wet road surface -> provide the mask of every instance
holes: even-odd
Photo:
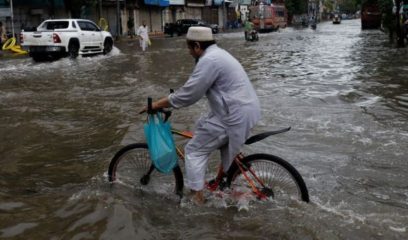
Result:
[[[242,33],[217,34],[218,44],[229,51],[243,64],[261,100],[263,117],[254,131],[259,132],[291,126],[291,132],[271,137],[245,150],[249,153],[256,152],[272,153],[287,160],[296,167],[305,179],[311,198],[311,203],[307,204],[294,201],[287,205],[271,202],[245,201],[237,202],[212,197],[204,207],[194,207],[187,203],[179,205],[172,195],[160,192],[140,192],[125,186],[117,188],[111,186],[105,178],[109,161],[120,147],[130,142],[143,141],[142,124],[145,118],[137,112],[144,105],[147,96],[158,98],[166,94],[170,88],[179,88],[190,74],[194,63],[186,48],[184,38],[153,39],[151,48],[143,55],[135,41],[120,41],[109,56],[81,57],[75,60],[63,59],[49,63],[35,63],[29,58],[0,58],[0,164],[0,238],[9,239],[404,239],[408,237],[408,164],[407,160],[408,150],[408,50],[391,48],[384,34],[379,31],[360,31],[360,20],[348,20],[337,26],[328,22],[319,24],[317,30],[288,28],[278,32],[261,34],[259,42],[244,42]],[[180,128],[192,128],[195,120],[208,108],[204,100],[195,105],[173,113],[173,126]]]

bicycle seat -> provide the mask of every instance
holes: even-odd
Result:
[[[272,135],[273,135],[289,131],[291,128],[292,127],[287,127],[289,128],[286,128],[278,130],[266,132],[254,135],[247,139],[245,142],[246,145],[250,145],[251,144],[262,140]]]

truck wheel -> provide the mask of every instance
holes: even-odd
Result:
[[[113,43],[112,39],[108,38],[106,40],[105,38],[104,45],[103,54],[108,54],[110,51],[111,53],[111,51],[113,47]]]
[[[79,44],[76,42],[70,42],[68,48],[68,54],[69,58],[74,59],[78,57],[79,48]]]
[[[42,62],[46,60],[47,58],[45,55],[41,54],[31,54],[32,59],[36,62]]]

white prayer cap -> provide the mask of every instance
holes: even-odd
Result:
[[[186,35],[187,40],[198,41],[212,41],[214,40],[211,28],[198,26],[196,26],[188,28],[187,37]]]

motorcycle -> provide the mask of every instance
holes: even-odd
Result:
[[[248,32],[245,32],[245,39],[248,41],[257,41],[259,40],[258,33],[256,30],[252,30]]]

